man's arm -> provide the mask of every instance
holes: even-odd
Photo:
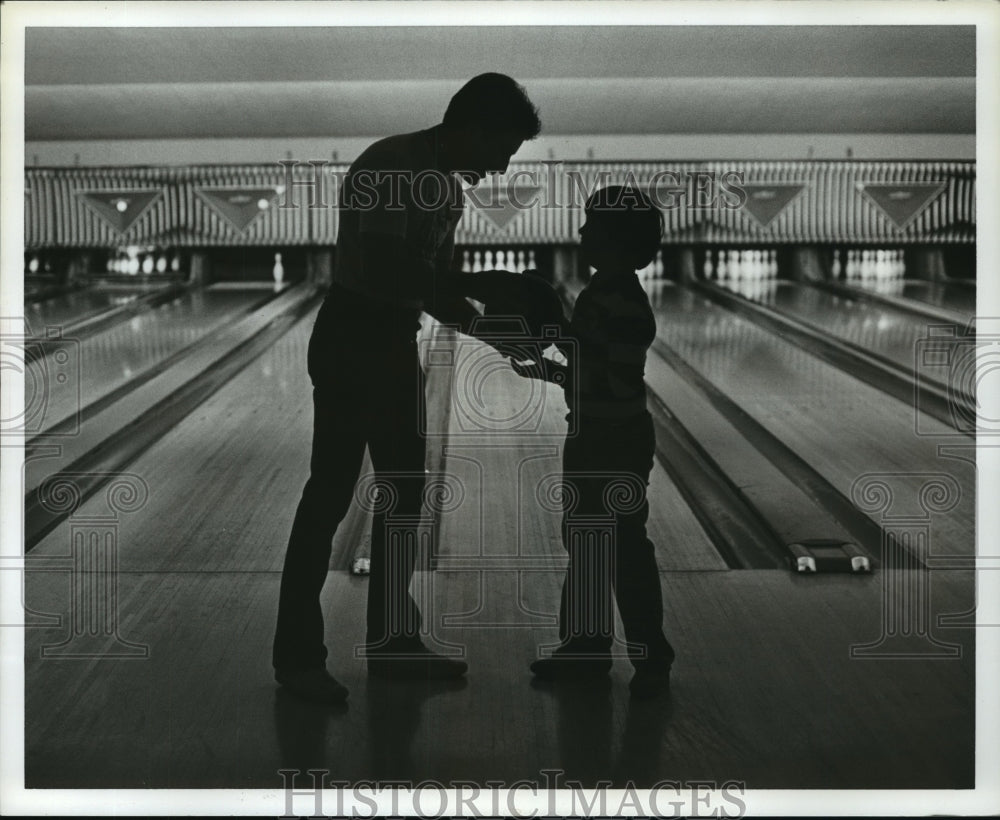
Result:
[[[456,259],[454,233],[452,232],[438,253],[436,261],[436,274],[432,292],[425,302],[425,311],[443,324],[454,326],[462,333],[470,335],[474,321],[482,315],[465,299],[458,289],[462,272]]]

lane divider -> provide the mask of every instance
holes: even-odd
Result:
[[[873,564],[882,553],[883,529],[857,507],[842,493],[788,446],[764,427],[687,362],[662,339],[656,338],[652,348],[673,370],[700,393],[732,426],[735,430],[796,486],[820,507],[830,513],[850,536],[864,549]]]
[[[214,343],[219,336],[247,315],[261,308],[275,298],[277,294],[272,292],[265,297],[254,301],[242,309],[236,311],[210,333],[179,349],[132,379],[87,405],[79,411],[47,427],[42,431],[32,436],[26,443],[26,456],[31,457],[33,444],[37,439],[52,435],[63,436],[68,434],[129,394],[199,349]]]
[[[60,328],[62,339],[77,342],[93,335],[127,318],[149,310],[179,297],[189,290],[189,284],[173,284],[138,297],[123,305],[114,306]],[[65,345],[60,343],[59,339],[48,338],[44,334],[37,339],[44,339],[45,345],[32,345],[26,351],[26,360],[31,362],[50,355]]]
[[[656,439],[656,456],[675,484],[716,550],[731,569],[773,569],[787,567],[787,553],[776,532],[720,467],[671,412],[651,387],[647,386],[647,405],[653,417]]]
[[[915,300],[890,294],[883,294],[845,285],[838,282],[819,281],[807,283],[817,288],[847,298],[888,306],[938,323],[955,325],[962,330],[969,325],[969,318],[952,309],[921,303]]]
[[[690,286],[724,308],[747,318],[789,342],[911,407],[916,412],[924,412],[937,420],[963,434],[972,437],[958,419],[976,417],[975,401],[963,395],[955,394],[945,385],[923,379],[919,383],[912,373],[896,363],[852,343],[832,337],[828,334],[770,308],[753,302],[714,284],[695,282]]]
[[[179,387],[154,403],[131,422],[122,426],[67,465],[28,490],[25,500],[25,552],[29,551],[73,513],[90,497],[240,372],[318,305],[323,294],[314,289],[307,289],[284,301],[280,311],[258,326],[249,328],[243,339]],[[61,477],[70,477],[78,493],[72,505],[48,505],[44,503],[47,487],[57,487]]]

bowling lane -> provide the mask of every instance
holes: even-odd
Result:
[[[175,299],[127,318],[101,332],[81,340],[75,350],[78,355],[71,358],[74,371],[62,384],[45,377],[48,366],[44,359],[29,363],[29,377],[48,386],[45,429],[56,424],[149,370],[180,350],[206,336],[232,319],[243,315],[272,296],[259,290],[228,290],[207,288],[187,291]]]
[[[966,315],[970,320],[975,315],[976,307],[976,289],[975,284],[968,282],[936,282],[917,280],[903,280],[900,296],[936,307],[942,307]]]
[[[309,314],[127,468],[127,472],[139,477],[149,489],[149,499],[139,512],[121,517],[119,541],[119,568],[124,572],[279,571],[296,503],[308,474],[312,416],[311,391],[306,368],[306,348],[316,312]],[[57,555],[66,550],[67,525],[63,523],[37,544],[31,554]],[[99,515],[105,500],[101,491],[81,507],[80,516]]]
[[[55,327],[64,328],[82,320],[133,301],[139,297],[168,285],[154,287],[146,286],[103,288],[94,287],[69,292],[40,301],[26,302],[24,312],[31,331],[34,335],[44,336],[45,327]]]
[[[465,780],[537,778],[542,769],[561,769],[570,778],[628,777],[645,787],[667,779],[703,780],[720,771],[737,771],[758,787],[964,787],[969,732],[967,703],[970,651],[958,662],[859,663],[848,658],[846,646],[866,639],[879,614],[879,576],[800,579],[787,572],[674,572],[663,574],[667,629],[680,657],[673,695],[683,710],[628,700],[628,664],[616,662],[611,687],[575,702],[573,694],[531,685],[527,665],[541,646],[558,640],[551,616],[558,604],[558,572],[540,571],[521,589],[516,573],[420,573],[441,609],[420,604],[425,615],[449,616],[482,605],[463,625],[427,620],[449,649],[465,648],[472,670],[465,688],[413,687],[370,680],[353,644],[363,636],[367,580],[332,571],[323,594],[331,669],[352,691],[347,709],[320,710],[276,693],[269,664],[283,548],[308,466],[311,409],[304,355],[313,318],[309,315],[127,469],[150,487],[142,509],[121,512],[116,522],[119,576],[114,649],[127,658],[124,640],[150,652],[139,663],[99,663],[100,655],[53,660],[40,652],[61,640],[67,624],[88,626],[90,621],[70,619],[69,581],[51,568],[66,566],[74,527],[59,526],[31,552],[44,571],[27,573],[25,600],[35,613],[63,613],[59,627],[26,631],[26,769],[31,787],[268,788],[280,768],[325,769],[346,780]],[[909,754],[889,771],[840,756],[843,748],[867,748],[888,761],[905,748]],[[80,527],[108,512],[104,492],[85,502],[76,515]]]
[[[940,323],[884,304],[849,298],[801,283],[780,280],[772,283],[762,301],[787,315],[844,341],[850,342],[886,359],[909,371],[914,368],[916,346],[919,340],[928,336],[928,327]]]
[[[929,517],[933,552],[968,555],[974,553],[974,470],[971,452],[948,459],[937,452],[940,444],[962,445],[944,425],[921,413],[918,421],[911,406],[891,398],[743,318],[721,308],[693,291],[664,282],[651,292],[660,338],[752,417],[807,462],[849,499],[854,481],[876,474],[886,475],[901,503],[916,505],[925,475],[946,473],[955,480],[959,496],[952,511]]]

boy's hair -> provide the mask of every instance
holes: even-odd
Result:
[[[452,98],[444,115],[443,122],[446,126],[459,128],[469,125],[477,125],[489,130],[515,133],[523,140],[532,140],[539,134],[541,127],[537,109],[529,99],[525,89],[509,76],[497,73],[484,73],[469,80]]]
[[[655,257],[660,247],[663,230],[663,220],[661,212],[655,206],[647,194],[632,185],[613,185],[592,192],[585,205],[585,215],[588,222],[597,224],[616,250],[636,270],[646,267]]]

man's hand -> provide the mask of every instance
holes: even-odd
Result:
[[[524,377],[544,380],[563,387],[566,381],[567,367],[542,356],[539,361],[529,361],[523,362],[510,357],[511,368],[519,375]]]

